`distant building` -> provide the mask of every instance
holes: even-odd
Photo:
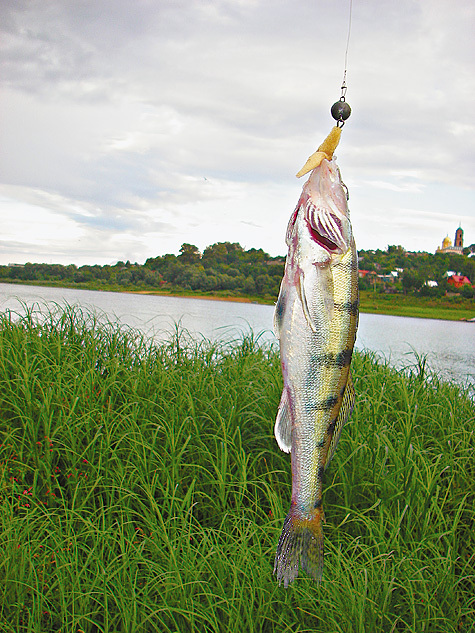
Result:
[[[380,281],[385,282],[394,282],[395,277],[394,276],[391,272],[390,274],[378,274],[377,276]]]
[[[468,277],[467,277],[463,275],[453,274],[447,278],[447,283],[455,287],[456,288],[460,288],[464,286],[465,285],[471,285],[471,283]]]
[[[376,279],[381,276],[377,274],[376,271],[372,271],[360,269],[358,270],[359,278],[367,278],[372,280],[376,280]]]
[[[436,253],[446,253],[463,254],[463,229],[460,227],[456,229],[454,245],[452,245],[452,241],[447,235],[442,242],[442,246],[436,249]]]

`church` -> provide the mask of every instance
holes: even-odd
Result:
[[[436,253],[446,253],[463,254],[463,230],[460,226],[455,233],[455,238],[453,246],[451,240],[447,235],[442,242],[442,246],[436,249]]]

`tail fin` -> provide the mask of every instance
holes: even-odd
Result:
[[[298,575],[299,565],[317,581],[321,581],[323,569],[323,520],[324,514],[322,508],[313,509],[310,515],[300,513],[293,504],[285,520],[276,553],[274,569],[280,586],[283,581],[285,589]]]

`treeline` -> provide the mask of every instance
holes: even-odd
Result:
[[[285,257],[272,257],[261,249],[252,248],[246,251],[239,243],[221,242],[207,247],[202,253],[192,244],[183,244],[178,255],[168,254],[147,259],[144,264],[119,261],[114,265],[88,265],[84,266],[28,263],[24,265],[0,266],[0,281],[26,283],[30,282],[62,286],[75,286],[93,289],[116,290],[166,290],[172,292],[198,292],[253,297],[269,300],[276,300],[284,269]],[[463,255],[445,253],[407,252],[400,246],[388,246],[387,250],[359,250],[359,268],[372,273],[360,279],[360,287],[380,292],[411,293],[429,296],[441,296],[448,291],[457,292],[447,281],[447,273],[451,271],[464,275],[470,279],[471,284],[475,284],[475,257],[469,257],[471,246]],[[457,291],[471,298],[474,291],[471,285]],[[437,282],[436,286],[427,282]]]
[[[57,264],[33,264],[0,266],[0,280],[6,281],[50,283],[54,285],[71,285],[89,288],[129,290],[130,289],[182,291],[196,291],[241,296],[253,296],[265,299],[273,299],[277,296],[284,269],[285,257],[272,257],[261,249],[252,248],[246,251],[239,243],[222,242],[214,244],[206,248],[202,254],[196,246],[186,243],[181,246],[179,255],[169,254],[147,259],[144,264],[118,261],[116,265],[86,265],[78,267],[74,265],[65,266]]]

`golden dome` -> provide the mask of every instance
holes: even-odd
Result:
[[[447,248],[452,246],[452,242],[450,238],[447,235],[443,240],[442,244],[442,248]]]

